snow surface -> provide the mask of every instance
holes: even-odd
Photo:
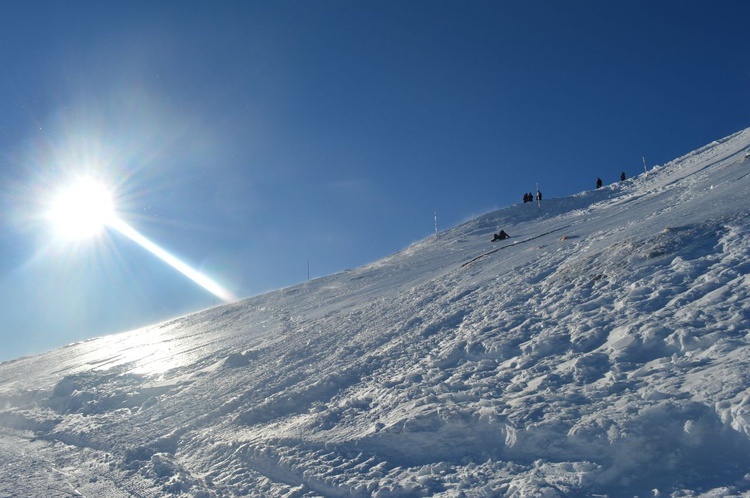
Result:
[[[570,197],[512,206],[479,217],[375,263],[127,333],[101,337],[42,354],[0,364],[0,496],[283,496],[287,497],[398,496],[485,497],[630,496],[738,496],[750,493],[750,163],[744,151],[750,146],[750,128],[626,181]],[[513,236],[508,240],[491,244],[492,234],[502,228]]]

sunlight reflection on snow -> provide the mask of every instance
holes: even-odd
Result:
[[[176,361],[174,352],[165,343],[164,331],[154,328],[149,328],[109,337],[104,337],[97,341],[98,350],[104,355],[97,369],[108,370],[120,367],[127,366],[129,373],[151,376],[160,375],[180,366],[180,362]]]

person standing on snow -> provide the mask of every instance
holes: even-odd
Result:
[[[602,187],[602,182],[601,178],[597,177],[596,184],[596,188],[598,189]]]
[[[621,172],[620,180],[623,181],[627,180],[626,179],[626,175],[625,172]]]

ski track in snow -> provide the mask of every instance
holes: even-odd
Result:
[[[569,197],[510,207],[487,214],[419,242],[376,263],[126,333],[92,339],[43,354],[0,363],[0,496],[282,496],[286,497],[339,496],[547,497],[568,496],[739,496],[750,494],[750,225],[750,161],[743,152],[750,144],[749,128],[629,180]],[[488,241],[500,227],[513,235],[498,248]]]

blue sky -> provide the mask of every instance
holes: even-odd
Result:
[[[40,213],[56,185],[77,174],[95,175],[112,186],[121,218],[169,252],[243,297],[299,283],[314,278],[378,260],[434,232],[434,211],[443,229],[479,214],[516,203],[538,183],[546,197],[567,196],[593,187],[597,175],[607,183],[642,171],[641,156],[651,165],[663,163],[750,125],[749,3],[738,1],[699,2],[503,1],[385,1],[93,2],[17,2],[5,4],[0,24],[0,295],[0,361],[38,352],[98,335],[135,328],[213,305],[215,297],[133,242],[111,229],[101,237],[65,245],[54,242]]]

